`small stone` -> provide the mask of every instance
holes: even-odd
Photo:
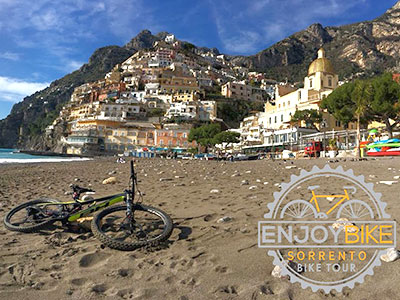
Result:
[[[282,272],[282,268],[278,265],[276,265],[273,270],[271,274],[272,276],[276,278],[280,278],[282,277],[281,272]]]
[[[159,181],[161,182],[168,181],[172,181],[172,179],[170,178],[160,178]]]
[[[104,180],[103,180],[102,184],[104,185],[109,184],[113,184],[117,183],[117,178],[115,177],[110,177],[108,178]]]
[[[265,182],[262,184],[266,185],[270,183],[269,182]]]
[[[209,192],[212,193],[218,193],[221,192],[217,189],[213,189]]]
[[[350,222],[347,218],[339,218],[332,226],[333,229],[340,229],[344,231],[347,229],[348,234],[349,233],[353,233],[357,231],[358,230],[355,226],[354,228],[354,224]]]
[[[232,177],[236,177],[241,176],[240,173],[234,173],[234,174],[230,176]]]
[[[244,173],[248,174],[253,173],[251,172],[253,171],[249,170]]]
[[[400,179],[400,176],[399,175],[392,177],[397,180],[398,179]]]
[[[259,187],[255,186],[251,186],[250,185],[249,190],[255,190]]]
[[[73,294],[73,290],[69,289],[68,290],[67,289],[65,293],[68,295],[72,295]]]
[[[262,181],[260,179],[256,179],[256,182],[259,183]]]
[[[77,182],[81,180],[79,178],[75,178],[74,181]]]
[[[381,181],[378,183],[389,185],[391,185],[399,182],[397,181]]]
[[[388,248],[386,254],[381,255],[380,259],[386,262],[392,262],[400,258],[400,251],[395,249],[396,248]]]
[[[241,185],[249,185],[249,181],[247,180],[242,180],[241,183]]]
[[[226,217],[223,217],[217,220],[217,223],[226,223],[231,221],[232,219],[232,218],[228,216],[224,216]]]
[[[109,175],[113,175],[117,173],[114,169],[113,171],[111,171],[107,174]]]

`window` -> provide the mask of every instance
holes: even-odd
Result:
[[[269,117],[269,124],[273,123],[272,122],[271,117]]]
[[[275,116],[274,119],[275,123],[277,123],[277,116]]]
[[[313,81],[311,77],[309,80],[309,85],[311,89],[313,86]]]
[[[283,117],[283,113],[281,116],[281,121],[282,123],[284,118]]]
[[[332,78],[330,77],[328,77],[328,86],[331,87],[332,85]]]

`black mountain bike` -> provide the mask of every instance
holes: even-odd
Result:
[[[95,237],[108,247],[120,250],[132,250],[149,245],[156,245],[170,237],[173,229],[172,219],[160,209],[141,204],[142,196],[137,187],[137,178],[134,168],[133,161],[130,162],[131,170],[129,188],[122,193],[96,199],[81,200],[81,194],[95,191],[72,184],[73,194],[73,200],[65,202],[47,198],[43,198],[27,202],[12,209],[4,218],[4,224],[9,230],[27,233],[37,232],[42,230],[57,221],[61,221],[64,226],[81,218],[86,217],[98,211],[91,223],[91,228]],[[139,201],[134,202],[136,193],[139,195]],[[113,205],[124,201],[124,205]]]

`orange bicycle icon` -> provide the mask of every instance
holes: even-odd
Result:
[[[295,218],[300,218],[313,217],[322,219],[326,219],[330,213],[331,213],[337,208],[336,218],[360,219],[366,217],[373,218],[374,214],[370,206],[366,203],[360,200],[350,200],[348,190],[352,189],[352,195],[357,191],[355,187],[351,186],[344,186],[344,195],[317,195],[314,190],[320,187],[318,186],[311,186],[307,188],[312,192],[312,197],[309,201],[301,200],[295,200],[291,201],[284,206],[281,211],[280,218],[290,217]],[[320,206],[318,199],[325,199],[334,204],[325,212],[322,212]],[[332,201],[336,199],[336,202]]]

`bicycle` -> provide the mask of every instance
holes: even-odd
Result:
[[[336,216],[337,219],[345,217],[352,219],[360,219],[364,217],[369,217],[373,218],[374,214],[370,206],[364,202],[359,200],[350,200],[350,198],[347,189],[353,189],[352,195],[356,193],[356,188],[352,186],[347,186],[343,187],[344,191],[344,195],[318,195],[313,191],[320,186],[310,186],[309,188],[312,193],[312,197],[308,202],[304,200],[295,200],[291,201],[284,206],[281,211],[280,218],[287,216],[295,218],[304,218],[312,216],[315,218],[326,219],[331,212],[338,208]],[[327,199],[339,199],[325,212],[321,212],[320,206],[318,202],[318,198]]]
[[[137,176],[134,169],[133,161],[131,161],[129,187],[122,193],[95,199],[80,199],[82,194],[95,191],[75,185],[71,185],[73,192],[73,201],[60,201],[46,198],[42,198],[24,203],[14,208],[5,215],[4,222],[5,226],[8,230],[29,233],[39,232],[59,220],[64,226],[99,211],[93,218],[91,224],[91,229],[95,237],[108,247],[120,250],[132,250],[149,245],[154,246],[168,239],[172,233],[173,225],[171,218],[160,209],[141,204],[143,198],[137,186]],[[134,202],[136,193],[140,196],[139,201]],[[125,202],[122,206],[114,204]]]

